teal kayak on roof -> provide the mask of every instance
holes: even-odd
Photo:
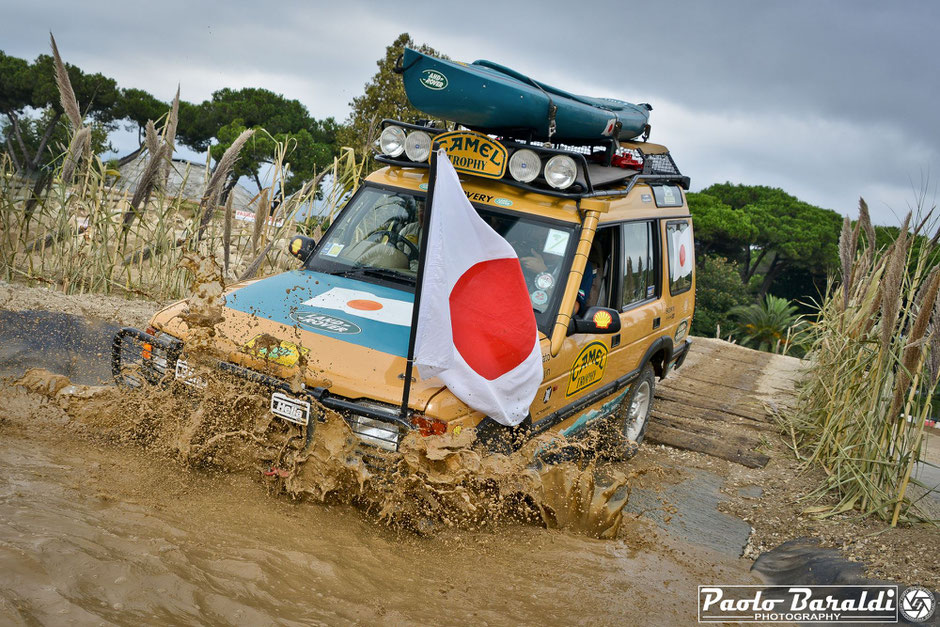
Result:
[[[579,96],[537,81],[511,69],[486,60],[478,60],[471,64],[442,60],[406,47],[402,60],[403,82],[408,99],[415,108],[433,117],[456,122],[473,129],[485,132],[559,143],[567,141],[596,141],[610,138],[629,140],[648,132],[649,105],[631,103],[614,99]]]

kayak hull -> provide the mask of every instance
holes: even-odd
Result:
[[[589,98],[575,95],[533,80],[508,68],[486,61],[466,64],[439,59],[406,48],[402,62],[405,91],[412,106],[433,117],[454,121],[469,127],[490,132],[525,135],[534,140],[571,141],[595,141],[612,138],[628,140],[643,134],[647,127],[649,107],[611,99]],[[556,107],[554,133],[550,132],[550,105]]]

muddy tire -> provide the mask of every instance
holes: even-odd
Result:
[[[651,365],[647,363],[636,380],[631,385],[630,390],[611,418],[611,425],[615,432],[613,457],[622,460],[630,459],[638,452],[638,448],[645,436],[651,414],[655,390],[655,374]]]

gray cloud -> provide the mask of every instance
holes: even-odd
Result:
[[[48,31],[52,29],[67,60],[169,100],[179,81],[184,99],[202,100],[221,87],[262,86],[303,101],[315,116],[345,118],[351,98],[359,94],[389,42],[403,30],[457,59],[491,58],[567,89],[653,103],[654,140],[668,144],[697,189],[721,180],[777,185],[811,202],[854,215],[858,195],[866,195],[877,222],[896,223],[928,173],[940,163],[940,118],[933,112],[940,93],[934,62],[940,55],[940,44],[932,31],[940,21],[940,5],[924,1],[887,2],[823,2],[800,0],[777,4],[739,1],[628,3],[623,1],[514,3],[479,2],[451,7],[424,0],[397,5],[357,1],[329,4],[286,2],[269,5],[235,1],[220,3],[180,2],[75,5],[64,1],[15,3],[3,0],[0,49],[28,59],[48,50]]]

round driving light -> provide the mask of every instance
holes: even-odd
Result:
[[[528,149],[522,149],[513,153],[509,161],[509,170],[512,177],[519,182],[528,183],[535,179],[539,174],[541,167],[541,161],[537,154],[533,151]]]
[[[565,155],[556,155],[549,160],[545,166],[544,175],[546,180],[552,188],[561,189],[565,189],[571,185],[575,180],[577,175],[577,167],[573,158]]]
[[[384,129],[380,136],[380,148],[383,154],[393,157],[399,157],[405,150],[405,145],[406,137],[403,129],[395,126],[389,126]]]
[[[431,140],[429,135],[422,131],[413,131],[407,135],[405,146],[405,153],[410,160],[417,162],[422,162],[427,160],[429,156],[431,147]]]

